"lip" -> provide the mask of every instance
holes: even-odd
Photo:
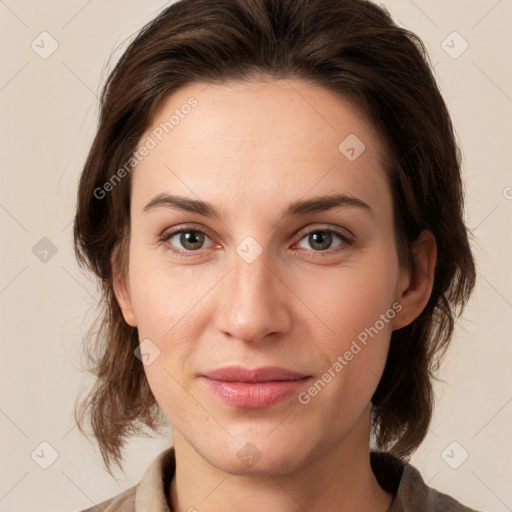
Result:
[[[311,377],[294,371],[278,367],[265,367],[254,369],[249,369],[238,366],[223,367],[205,372],[201,376],[207,387],[212,392],[225,403],[234,406],[255,409],[268,408],[296,394]]]
[[[307,375],[276,366],[270,366],[251,369],[245,368],[241,366],[229,366],[227,367],[214,369],[205,372],[201,375],[211,379],[228,382],[238,382],[253,383],[273,381],[297,380],[308,376]]]

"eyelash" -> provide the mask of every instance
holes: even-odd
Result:
[[[299,242],[311,234],[318,232],[334,234],[338,236],[341,243],[333,249],[320,250],[316,251],[311,249],[309,252],[313,253],[314,257],[325,257],[344,250],[346,246],[353,246],[354,240],[350,238],[342,231],[331,228],[317,228],[307,231],[303,231],[299,232],[300,237]],[[168,243],[169,239],[178,234],[189,232],[194,232],[203,234],[211,239],[209,235],[205,230],[193,227],[183,226],[170,232],[166,232],[159,237],[159,242],[163,243],[167,249],[171,251],[176,255],[180,257],[195,257],[191,255],[200,251],[202,249],[185,251],[176,249]]]

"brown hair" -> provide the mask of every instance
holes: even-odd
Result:
[[[388,151],[386,165],[393,193],[397,247],[401,265],[411,268],[411,245],[425,228],[435,235],[438,251],[433,289],[427,306],[411,324],[393,332],[386,367],[371,402],[377,447],[407,459],[425,438],[433,411],[433,379],[452,336],[455,316],[459,316],[475,285],[475,268],[463,219],[463,190],[460,173],[460,155],[450,117],[434,78],[426,50],[417,35],[397,26],[385,9],[363,0],[183,0],[169,6],[139,32],[110,74],[102,92],[99,126],[80,178],[74,231],[75,251],[80,264],[92,270],[101,282],[103,310],[98,318],[99,328],[90,330],[89,367],[98,379],[90,393],[78,406],[75,415],[81,431],[88,415],[108,471],[113,461],[121,467],[121,451],[127,436],[158,428],[163,417],[148,384],[142,363],[133,355],[138,343],[138,331],[125,322],[113,291],[113,265],[125,273],[129,233],[130,175],[116,183],[108,193],[97,193],[133,155],[137,145],[162,101],[180,88],[196,82],[250,80],[256,77],[307,79],[357,103],[374,124]]]

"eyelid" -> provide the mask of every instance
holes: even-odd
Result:
[[[211,238],[213,233],[210,229],[203,226],[197,226],[193,224],[180,224],[168,229],[164,230],[160,236],[167,238],[178,233],[185,231],[195,231],[203,233],[207,235]]]
[[[300,236],[300,241],[305,236],[317,231],[322,231],[333,232],[339,235],[345,240],[352,240],[356,237],[348,229],[338,226],[334,226],[326,224],[322,224],[313,226],[309,225],[301,229],[293,236]]]

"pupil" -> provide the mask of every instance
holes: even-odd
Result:
[[[311,236],[313,241],[311,245],[315,248],[315,244],[320,247],[318,248],[325,249],[329,247],[331,242],[332,236],[330,233],[323,232],[317,231],[319,232],[315,232],[310,235]]]
[[[184,247],[192,249],[200,247],[202,243],[202,235],[193,231],[188,232],[181,233],[181,242]]]

